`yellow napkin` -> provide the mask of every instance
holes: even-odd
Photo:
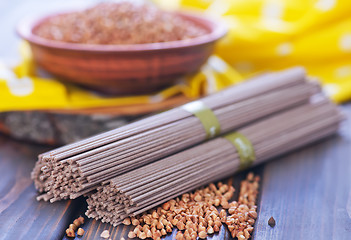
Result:
[[[227,0],[180,0],[178,7],[200,10],[210,15],[221,16],[228,25],[230,30],[228,35],[217,45],[216,54],[225,60],[241,74],[245,76],[264,71],[279,70],[297,65],[305,66],[309,75],[316,77],[321,81],[327,94],[336,102],[340,103],[351,99],[351,14],[351,1],[347,0]],[[177,5],[173,3],[173,7]]]

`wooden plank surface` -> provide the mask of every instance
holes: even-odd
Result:
[[[351,232],[350,208],[351,210],[350,190],[351,162],[350,164],[351,138],[350,130],[351,120],[344,123],[339,136],[334,136],[308,147],[269,162],[254,169],[262,177],[261,194],[259,205],[259,216],[255,228],[254,239],[349,239]],[[64,201],[53,204],[35,201],[36,192],[29,177],[30,171],[36,159],[38,153],[46,150],[48,148],[0,137],[0,163],[1,167],[0,198],[0,231],[5,234],[0,235],[0,239],[69,239],[64,236],[65,227],[86,210],[86,205],[83,198],[72,201]],[[130,228],[121,226],[114,228],[108,224],[104,224],[99,221],[87,220],[83,227],[87,233],[81,239],[100,239],[99,235],[105,229],[110,230],[112,239],[127,238],[127,234]],[[239,183],[244,177],[246,172],[233,175],[233,185],[239,190]],[[226,228],[222,228],[220,233],[212,237],[212,239],[229,239],[230,237]],[[273,228],[268,227],[267,220],[272,216],[276,219],[277,225]],[[345,107],[347,115],[351,117],[351,106]],[[166,239],[172,239],[175,235],[175,230],[172,235],[168,235]]]
[[[326,140],[305,149],[276,160],[266,163],[263,167],[263,180],[261,188],[262,193],[255,233],[255,239],[326,239],[346,240],[351,239],[351,120],[351,103],[343,107],[348,120],[343,123],[340,131],[340,135],[332,137]],[[273,229],[267,225],[267,221],[272,215],[276,221],[276,225]]]
[[[82,203],[85,199],[80,199],[76,201],[64,201],[51,204],[44,202],[37,202],[36,199],[37,194],[30,178],[30,173],[37,158],[37,154],[47,150],[47,148],[31,144],[14,141],[2,136],[0,138],[0,202],[0,239],[62,239],[65,229],[71,218],[75,217],[81,209]]]

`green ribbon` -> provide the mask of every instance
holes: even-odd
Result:
[[[234,132],[226,135],[223,137],[226,139],[232,144],[234,145],[239,155],[240,161],[240,169],[244,169],[248,167],[254,162],[256,158],[254,149],[252,144],[250,140],[248,139],[243,135],[238,132]]]
[[[189,103],[182,106],[181,108],[191,113],[200,120],[204,129],[205,130],[207,139],[212,138],[220,134],[220,126],[219,122],[217,118],[211,109],[206,106],[202,101],[194,101]]]

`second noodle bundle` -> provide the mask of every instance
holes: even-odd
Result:
[[[242,168],[252,164],[258,164],[271,158],[305,145],[336,132],[342,116],[338,108],[322,96],[312,98],[315,102],[308,103],[280,113],[242,128],[235,132],[204,143],[145,166],[116,177],[106,183],[87,199],[88,205],[87,216],[117,225],[121,223],[124,218],[140,214],[177,196],[206,184],[213,182],[231,175]]]

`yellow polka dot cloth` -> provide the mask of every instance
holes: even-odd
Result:
[[[309,75],[320,80],[327,95],[337,103],[345,102],[351,99],[351,0],[170,0],[166,1],[155,0],[161,7],[201,11],[211,16],[220,18],[228,25],[229,31],[226,37],[217,44],[215,55],[211,56],[207,62],[198,73],[180,80],[178,84],[153,95],[118,97],[106,97],[73,85],[65,84],[56,79],[39,77],[35,71],[27,44],[21,45],[22,62],[13,68],[0,63],[0,111],[32,110],[47,109],[78,109],[151,103],[163,101],[178,94],[182,94],[191,99],[220,90],[255,74],[268,71],[279,70],[298,65],[304,66],[307,70]]]
[[[351,99],[351,0],[346,0],[181,0],[177,6],[189,9],[200,10],[208,14],[222,18],[227,24],[229,28],[229,33],[217,46],[216,54],[223,58],[241,74],[246,77],[252,74],[264,71],[278,70],[297,65],[303,65],[307,70],[309,75],[314,76],[322,82],[325,92],[336,102],[340,103]]]

